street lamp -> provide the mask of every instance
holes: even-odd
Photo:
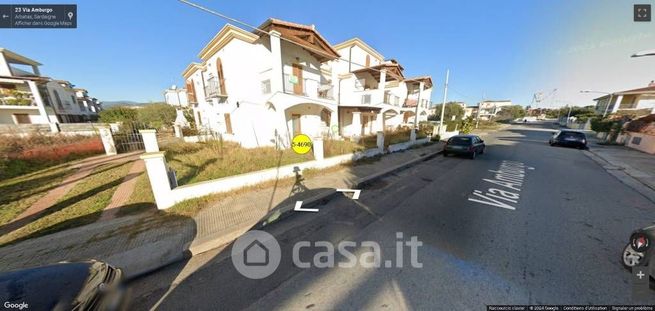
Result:
[[[582,93],[597,93],[609,95],[609,100],[606,106],[603,114],[603,118],[605,117],[611,104],[613,97],[613,93],[599,91],[583,90],[579,92]]]
[[[647,50],[638,52],[630,56],[633,58],[649,56],[655,56],[655,49],[653,50]]]

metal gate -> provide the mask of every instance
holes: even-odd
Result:
[[[127,122],[119,125],[118,129],[112,127],[112,134],[116,148],[118,153],[124,153],[142,150],[144,150],[144,145],[142,136],[139,132],[140,129],[145,129],[146,127],[142,124],[136,122],[128,123]]]

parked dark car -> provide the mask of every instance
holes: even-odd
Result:
[[[24,310],[120,310],[125,309],[126,297],[126,291],[122,284],[122,271],[105,263],[97,261],[85,261],[87,262],[64,263],[7,272],[0,274],[0,302],[19,308],[22,304]]]
[[[587,139],[585,134],[581,132],[569,130],[561,130],[554,133],[552,137],[549,140],[549,144],[552,146],[562,146],[573,147],[581,149],[587,149]]]
[[[477,154],[483,154],[485,150],[485,145],[483,140],[479,137],[475,135],[458,135],[452,137],[448,139],[444,147],[443,151],[443,155],[446,156],[453,154],[458,155],[466,155],[472,159],[476,158]]]

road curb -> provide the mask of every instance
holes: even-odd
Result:
[[[191,256],[197,255],[219,247],[224,246],[232,242],[244,233],[251,229],[260,229],[271,223],[264,223],[257,221],[255,222],[248,222],[229,229],[229,232],[222,231],[205,238],[203,238],[203,242],[197,243],[189,247],[188,251]],[[385,176],[436,156],[442,153],[442,149],[419,157],[402,164],[394,166],[386,170],[364,177],[358,179],[352,184],[352,188],[359,188],[369,183]],[[309,208],[318,205],[328,199],[338,194],[335,190],[328,190],[307,199],[303,200],[303,208]],[[296,204],[287,204],[274,212],[275,214],[275,222],[278,222],[294,214],[293,211]],[[263,218],[268,220],[273,215],[269,214]]]

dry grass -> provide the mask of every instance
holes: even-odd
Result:
[[[282,150],[277,150],[273,147],[262,147],[249,149],[243,148],[233,142],[209,141],[201,143],[191,143],[179,142],[168,144],[165,148],[167,161],[177,174],[178,184],[182,185],[204,181],[256,171],[285,165],[313,160],[312,152],[302,155],[297,154],[290,149]]]
[[[0,225],[4,225],[12,220],[20,214],[50,190],[57,186],[63,179],[75,171],[66,165],[60,165],[33,173],[0,181],[0,211]]]

